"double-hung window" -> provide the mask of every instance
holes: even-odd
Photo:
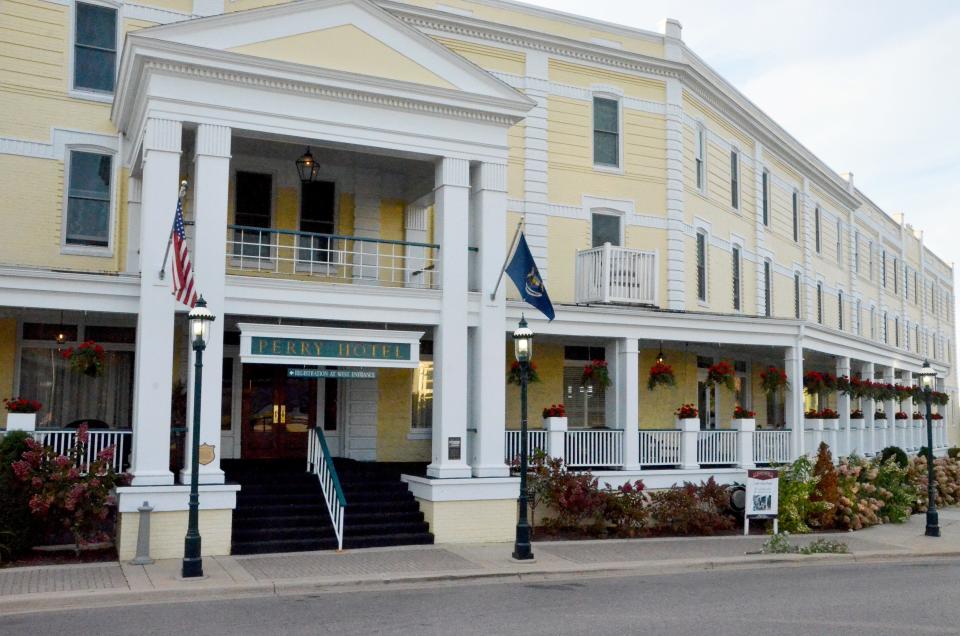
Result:
[[[819,324],[823,324],[823,294],[822,283],[817,282],[816,291],[817,315],[817,321]]]
[[[873,245],[872,241],[868,241],[868,276],[870,281],[874,281],[874,252]]]
[[[893,281],[894,293],[895,295],[899,293],[899,283],[898,262],[897,258],[893,257],[892,263],[893,269]]]
[[[818,254],[821,252],[821,214],[820,207],[816,205],[814,218],[815,226],[815,249]]]
[[[731,206],[735,209],[739,209],[739,195],[740,165],[739,152],[735,149],[730,152],[730,176],[731,198]]]
[[[844,327],[844,297],[842,291],[838,291],[838,329],[843,331]]]
[[[763,273],[764,277],[763,281],[764,287],[764,315],[768,317],[772,316],[772,274],[771,263],[769,260],[765,260],[763,266]]]
[[[860,241],[860,237],[858,232],[854,232],[853,257],[853,267],[855,273],[859,273],[859,266],[860,254],[859,249]]]
[[[792,221],[793,239],[795,242],[799,242],[799,194],[797,190],[794,190],[792,194]]]
[[[705,128],[702,124],[697,126],[695,133],[695,156],[696,188],[702,192],[706,192],[706,174],[705,169],[707,137]]]
[[[739,246],[733,246],[732,250],[733,308],[736,311],[742,311],[741,292],[741,251]]]
[[[707,298],[707,277],[706,264],[707,260],[706,249],[706,234],[702,232],[698,232],[696,236],[696,251],[697,273],[697,296],[699,301],[706,302]]]
[[[109,247],[111,208],[112,155],[74,150],[69,153],[66,219],[64,244],[68,246],[104,247]]]
[[[795,272],[794,277],[794,301],[795,319],[801,319],[801,275],[799,272]]]
[[[883,311],[882,318],[882,338],[884,343],[889,345],[888,328],[888,313]]]
[[[594,97],[593,102],[594,136],[593,140],[594,146],[594,165],[618,168],[620,164],[620,143],[619,102],[613,99],[598,97]]]
[[[762,222],[764,226],[769,226],[770,222],[770,211],[771,191],[770,174],[768,170],[764,169],[762,173]]]
[[[836,245],[837,263],[842,266],[843,262],[842,255],[843,255],[842,244],[842,225],[840,220],[837,220],[836,227]]]
[[[895,317],[894,322],[894,332],[895,346],[898,347],[900,346],[900,330],[899,317]]]
[[[857,335],[862,337],[862,304],[860,300],[857,300],[855,306],[854,327]]]
[[[77,2],[75,10],[75,20],[73,72],[73,89],[105,93],[112,93],[114,89],[117,52],[117,9],[106,6]]]
[[[882,286],[884,289],[887,287],[886,264],[886,251],[882,249],[881,254],[881,272],[880,274]]]

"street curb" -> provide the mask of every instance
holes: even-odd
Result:
[[[960,551],[924,554],[896,552],[874,552],[858,554],[767,555],[713,559],[681,559],[627,563],[607,563],[589,567],[576,566],[525,571],[511,570],[474,571],[455,573],[404,574],[332,579],[276,580],[267,582],[152,590],[101,590],[14,595],[0,599],[0,616],[40,612],[132,605],[282,596],[289,596],[408,587],[449,582],[487,584],[506,582],[544,581],[580,577],[598,578],[624,576],[652,576],[699,571],[750,569],[774,567],[799,567],[837,563],[864,563],[902,561],[926,561],[948,557],[960,557]]]

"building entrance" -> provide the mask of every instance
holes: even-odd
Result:
[[[288,378],[285,367],[268,364],[244,364],[242,376],[242,458],[247,459],[301,459],[306,457],[308,437],[317,420],[317,381],[312,379]]]

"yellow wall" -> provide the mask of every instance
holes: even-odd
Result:
[[[412,389],[413,371],[409,369],[392,369],[384,368],[378,370],[377,449],[377,460],[387,462],[430,462],[431,440],[408,440],[407,436],[411,429]]]
[[[513,540],[516,526],[517,510],[516,500],[441,501],[436,502],[418,499],[417,500],[433,535],[436,543],[459,543],[508,542]]]
[[[168,559],[183,558],[183,539],[187,529],[188,519],[188,511],[150,512],[150,556],[155,559]],[[230,555],[232,528],[232,510],[227,509],[199,510],[199,530],[202,537],[201,556]],[[119,560],[126,561],[135,558],[140,512],[125,512],[119,514],[116,542]]]
[[[16,360],[17,323],[16,319],[10,318],[0,319],[0,400],[8,398],[15,398],[14,376]],[[1,413],[3,418],[2,423],[6,427],[6,410]],[[29,398],[32,396],[23,396]]]
[[[676,387],[657,386],[652,392],[647,386],[650,368],[654,364],[659,350],[641,349],[638,376],[640,382],[638,386],[640,427],[652,429],[671,429],[675,427],[675,410],[685,403],[697,404],[697,381],[696,354],[668,349],[664,349],[665,362],[673,368],[676,381]]]
[[[528,384],[528,424],[535,429],[542,425],[540,414],[544,407],[564,401],[563,373],[564,355],[564,346],[553,343],[538,342],[535,347],[535,364],[541,382]],[[506,400],[506,429],[516,429],[520,428],[520,403],[519,386],[507,383]],[[512,343],[508,343],[506,347],[504,373],[506,374],[515,358],[512,349]]]

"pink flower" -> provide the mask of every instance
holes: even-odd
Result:
[[[12,463],[11,467],[16,477],[21,480],[26,480],[32,471],[32,466],[27,461],[19,460]]]

